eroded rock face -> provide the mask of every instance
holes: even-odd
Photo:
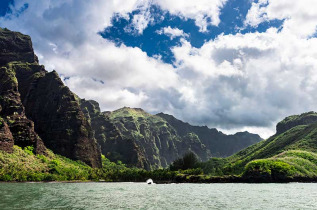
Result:
[[[195,134],[188,134],[182,138],[177,134],[173,127],[168,124],[165,120],[157,116],[152,115],[138,108],[130,108],[126,107],[112,112],[107,112],[101,113],[98,102],[81,100],[81,107],[83,111],[90,120],[95,133],[96,138],[101,146],[101,150],[104,155],[113,161],[119,160],[126,164],[146,169],[152,169],[162,167],[166,167],[170,165],[172,161],[184,155],[186,152],[191,151],[198,155],[199,158],[205,161],[210,157],[210,153],[197,137]]]
[[[194,133],[197,137],[210,151],[212,156],[217,157],[226,157],[231,155],[245,148],[262,140],[260,136],[256,134],[252,134],[247,132],[239,132],[233,135],[226,135],[214,128],[209,128],[206,126],[193,126],[187,123],[181,121],[175,118],[174,116],[162,113],[156,115],[166,120],[170,125],[174,127],[177,132],[180,136],[185,136],[189,133]]]
[[[15,144],[23,148],[29,146],[33,146],[34,148],[34,152],[37,154],[46,154],[46,148],[42,140],[35,131],[34,128],[34,122],[28,119],[24,116],[18,115],[14,115],[7,119],[9,120],[8,121],[9,127],[14,139]]]
[[[9,30],[0,28],[0,66],[8,63],[13,61],[17,61],[33,63],[38,63],[38,59],[33,50],[31,39],[30,37],[17,32],[13,32]]]
[[[18,82],[12,64],[8,64],[0,68],[0,107],[1,105],[0,115],[4,121],[3,134],[5,139],[7,139],[4,150],[6,151],[10,150],[9,147],[11,147],[12,152],[13,143],[21,147],[32,146],[34,147],[34,152],[37,154],[44,154],[47,152],[42,140],[39,137],[34,130],[34,123],[26,117],[24,107],[21,101],[20,94],[18,91]],[[15,141],[11,141],[11,135],[14,140]]]
[[[276,128],[277,134],[280,134],[290,129],[299,125],[307,125],[312,124],[317,122],[317,113],[312,111],[313,112],[302,113],[304,114],[298,115],[294,115],[287,117],[283,120],[277,124]]]
[[[13,150],[14,140],[11,132],[8,126],[5,121],[1,118],[0,121],[0,150],[10,153],[14,151]]]
[[[91,123],[93,129],[95,133],[95,137],[97,140],[101,148],[101,153],[111,160],[116,161],[120,160],[126,164],[136,166],[140,168],[147,168],[151,167],[145,162],[147,162],[146,158],[142,155],[138,146],[133,139],[128,138],[124,138],[122,134],[118,128],[111,122],[109,118],[105,113],[101,113],[98,102],[91,100],[87,101],[83,99],[81,101],[81,108],[84,113],[86,117]]]
[[[56,72],[47,72],[44,67],[38,64],[37,58],[34,54],[30,37],[14,32],[0,29],[0,104],[1,108],[0,115],[6,123],[14,139],[14,143],[22,147],[29,146],[34,146],[35,152],[41,154],[46,150],[45,146],[56,153],[75,160],[80,160],[93,167],[101,167],[100,149],[95,139],[90,125],[79,106],[79,99],[63,83]]]
[[[89,123],[80,109],[78,99],[75,94],[71,92],[67,86],[65,86],[56,72],[49,72],[45,71],[44,67],[36,64],[20,63],[12,64],[19,84],[19,90],[21,95],[21,99],[25,108],[26,116],[34,121],[36,131],[43,140],[46,146],[54,152],[75,160],[80,160],[94,167],[101,167],[101,160],[99,147],[94,137],[93,132]]]

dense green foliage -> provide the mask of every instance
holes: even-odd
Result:
[[[47,156],[41,155],[33,155],[33,148],[29,147],[22,149],[18,146],[14,146],[14,151],[12,154],[0,151],[0,180],[7,181],[52,181],[56,180],[60,181],[73,180],[88,180],[92,179],[94,174],[92,168],[81,162],[76,162],[62,156],[54,154],[49,150]]]
[[[101,169],[94,169],[87,165],[79,161],[74,161],[48,151],[48,155],[33,155],[33,148],[27,147],[23,149],[17,146],[14,146],[14,151],[12,154],[0,151],[0,181],[68,181],[75,180],[80,181],[93,180],[100,181],[98,180],[113,181],[145,181],[149,178],[159,181],[162,180],[173,180],[177,173],[166,169],[160,169],[152,171],[147,171],[143,169],[133,168],[129,168],[120,162],[115,163],[110,161],[103,156],[102,158],[103,168]]]
[[[170,169],[174,171],[177,170],[185,170],[189,169],[198,168],[198,157],[192,152],[187,152],[183,157],[176,160],[171,164]]]
[[[132,169],[128,167],[120,161],[112,162],[102,155],[102,169],[93,168],[79,161],[74,161],[48,151],[46,156],[33,154],[34,149],[31,145],[23,149],[15,145],[13,153],[7,153],[0,150],[0,180],[5,181],[53,181],[82,180],[127,181],[139,181],[143,182],[149,178],[159,182],[234,182],[238,181],[249,182],[274,182],[298,180],[316,180],[317,176],[317,123],[311,123],[307,125],[299,125],[291,128],[281,134],[277,134],[264,141],[262,141],[243,150],[227,158],[212,158],[205,162],[200,162],[196,155],[191,152],[187,153],[181,158],[177,159],[170,165],[169,169],[160,169],[149,171],[133,167]]]
[[[213,158],[206,162],[199,163],[199,167],[203,170],[204,173],[213,176],[234,175],[241,176],[247,179],[258,179],[258,181],[273,181],[290,179],[302,177],[303,178],[317,178],[317,160],[317,123],[312,123],[307,125],[299,125],[291,128],[283,133],[273,136],[266,140],[251,146],[227,158]]]

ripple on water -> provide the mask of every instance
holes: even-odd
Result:
[[[155,185],[147,185],[143,183],[0,183],[0,210],[13,209],[316,209],[317,200],[317,184],[313,183],[268,184],[177,184]]]

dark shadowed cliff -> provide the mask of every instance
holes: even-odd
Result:
[[[0,130],[0,148],[10,151],[13,143],[21,147],[32,146],[35,148],[35,152],[40,154],[45,153],[45,146],[54,152],[75,160],[80,160],[94,167],[101,167],[101,162],[100,151],[99,146],[94,138],[92,129],[80,108],[78,98],[63,83],[56,72],[47,72],[44,67],[38,64],[38,60],[33,51],[32,44],[30,37],[17,32],[0,29],[0,112],[1,119]]]
[[[210,151],[213,157],[224,157],[229,156],[239,151],[244,148],[245,148],[262,140],[259,135],[246,132],[239,132],[233,135],[226,135],[214,128],[209,128],[206,126],[193,126],[187,123],[181,121],[175,118],[174,116],[162,113],[160,113],[156,115],[166,120],[170,125],[174,127],[177,132],[180,136],[184,136],[188,133],[195,133],[200,140]]]

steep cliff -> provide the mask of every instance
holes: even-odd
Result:
[[[83,111],[90,120],[97,140],[101,147],[102,152],[105,156],[114,161],[120,160],[127,164],[147,169],[168,166],[171,162],[180,157],[189,151],[194,152],[203,162],[212,156],[228,156],[254,143],[263,140],[257,135],[246,132],[241,132],[234,135],[226,135],[214,129],[210,129],[206,127],[193,126],[183,122],[170,115],[162,114],[152,115],[141,109],[125,107],[111,112],[100,112],[99,104],[94,101],[81,100],[81,107]]]
[[[10,153],[14,152],[13,151],[14,140],[11,132],[8,126],[5,121],[1,118],[0,119],[0,150]]]
[[[101,146],[102,153],[107,157],[113,161],[120,160],[126,164],[148,169],[162,167],[166,167],[173,161],[187,152],[191,151],[198,155],[199,159],[206,160],[210,157],[210,153],[200,141],[194,133],[188,133],[182,137],[178,135],[173,127],[160,117],[146,113],[144,110],[125,107],[115,111],[101,113],[98,103],[94,101],[81,100],[81,105],[82,109],[88,118],[90,118],[93,129],[95,130],[96,138]]]
[[[30,37],[19,33],[0,29],[0,82],[0,115],[3,119],[4,125],[8,125],[15,144],[22,147],[29,146],[34,146],[36,153],[45,153],[45,146],[56,153],[75,160],[80,160],[94,167],[101,167],[100,149],[95,139],[90,125],[80,108],[79,103],[79,99],[63,83],[56,72],[47,72],[44,67],[38,64],[38,60],[33,51],[32,44]],[[0,131],[0,135],[6,136],[2,142],[10,142],[10,136],[5,126]]]
[[[18,61],[32,63],[38,63],[38,59],[33,50],[31,38],[28,36],[18,32],[13,32],[9,30],[0,28],[0,66],[1,66],[13,61]]]
[[[9,64],[0,68],[0,115],[3,119],[3,126],[0,131],[0,135],[6,140],[2,140],[3,149],[7,151],[11,151],[13,146],[13,141],[17,145],[23,147],[29,146],[33,146],[34,150],[37,154],[45,154],[46,149],[42,141],[39,137],[34,130],[34,123],[26,117],[24,107],[21,101],[20,94],[18,91],[18,82],[14,71],[11,64]],[[12,134],[13,140],[11,137]]]
[[[174,116],[162,113],[160,113],[156,115],[166,120],[177,132],[180,136],[184,136],[188,133],[195,133],[200,140],[210,151],[212,156],[217,157],[224,157],[229,156],[249,146],[262,140],[259,135],[246,132],[240,132],[233,135],[226,135],[214,128],[209,128],[206,126],[193,126],[187,123],[181,121],[175,118]]]

